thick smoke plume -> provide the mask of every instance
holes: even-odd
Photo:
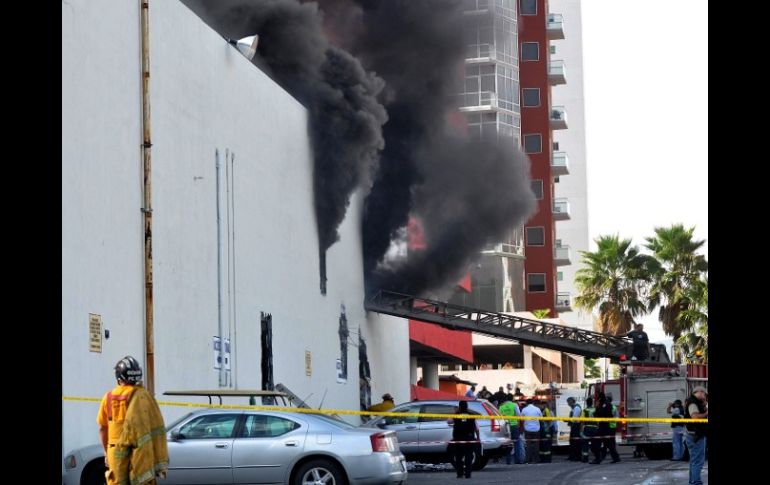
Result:
[[[315,3],[304,4],[293,0],[185,0],[185,4],[222,35],[234,39],[256,34],[260,37],[254,62],[298,100],[309,109],[311,137],[314,151],[314,195],[321,254],[339,239],[337,228],[344,218],[351,195],[357,187],[370,185],[378,157],[378,150],[383,147],[381,128],[387,119],[386,111],[377,98],[384,85],[382,80],[364,70],[358,60],[343,50],[329,43],[322,30],[322,18]]]
[[[368,292],[380,288],[418,294],[456,281],[486,243],[502,241],[507,231],[523,221],[534,208],[534,197],[530,189],[528,160],[511,142],[469,141],[450,126],[451,114],[456,112],[453,95],[459,94],[464,76],[463,14],[460,2],[448,0],[327,0],[320,2],[322,10],[333,12],[326,18],[326,31],[334,31],[364,64],[385,80],[384,100],[390,120],[383,128],[385,147],[381,154],[380,167],[365,206],[363,233]],[[411,214],[420,218],[423,224],[427,246],[425,250],[410,253],[405,261],[383,266],[383,258],[393,240],[401,236]]]
[[[452,97],[460,92],[464,75],[463,13],[459,0],[326,0],[302,3],[292,0],[234,0],[216,1],[186,0],[187,4],[223,35],[236,38],[259,33],[257,64],[309,108],[315,155],[315,200],[322,254],[337,238],[336,228],[344,217],[351,192],[360,186],[368,187],[368,174],[375,173],[365,204],[363,226],[364,262],[368,292],[378,288],[419,294],[456,281],[485,243],[501,241],[508,230],[521,223],[534,209],[534,197],[530,188],[527,160],[509,138],[507,146],[493,141],[471,141],[449,121],[456,112]],[[392,241],[402,236],[410,215],[421,218],[428,246],[423,251],[410,253],[406,259],[385,265],[383,259]],[[325,20],[322,27],[318,4]]]

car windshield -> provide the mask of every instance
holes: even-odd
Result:
[[[172,429],[176,426],[181,422],[189,417],[193,413],[188,413],[177,419],[170,424],[166,426],[166,432],[170,431]]]

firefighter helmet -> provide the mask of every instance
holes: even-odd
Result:
[[[115,375],[116,379],[121,380],[127,384],[135,385],[142,381],[142,370],[140,365],[136,359],[131,356],[126,356],[117,363],[115,367]]]

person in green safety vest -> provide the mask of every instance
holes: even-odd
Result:
[[[611,405],[613,417],[619,417],[618,409],[616,405],[612,403],[613,395],[609,392],[606,394],[607,402]],[[611,435],[611,439],[614,441],[616,439],[615,436],[617,429],[618,423],[617,421],[613,421],[609,423],[609,427]],[[605,459],[608,451],[606,446],[603,445],[601,451],[602,460]]]
[[[518,405],[511,400],[512,395],[506,396],[504,403],[499,408],[500,413],[505,416],[509,424],[513,446],[509,453],[506,456],[506,462],[509,466],[513,462],[520,465],[524,460],[519,451],[517,445],[520,436],[519,419],[508,418],[507,416],[520,416],[520,411]]]
[[[554,432],[555,421],[541,421],[540,433],[539,456],[540,463],[548,463],[552,462],[552,454],[551,450],[552,444],[552,439]],[[552,417],[553,414],[547,405],[546,401],[540,400],[537,404],[540,409],[544,417]]]
[[[597,423],[592,421],[585,421],[581,423],[580,437],[584,440],[581,443],[581,456],[582,462],[587,463],[589,460],[589,448],[593,449],[599,443],[592,439],[596,435],[598,428]],[[585,407],[582,416],[592,418],[594,415],[595,410],[592,397],[587,397],[585,401]]]

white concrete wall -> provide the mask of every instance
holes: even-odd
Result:
[[[215,150],[235,152],[234,212],[235,302],[231,316],[225,312],[224,336],[232,339],[234,350],[231,386],[246,389],[261,388],[260,311],[273,313],[273,377],[313,405],[328,408],[359,409],[358,332],[367,342],[374,398],[388,391],[399,400],[409,400],[408,326],[405,320],[365,313],[360,235],[361,196],[355,197],[340,231],[341,239],[327,253],[328,295],[320,296],[316,226],[312,198],[312,164],[305,109],[177,1],[151,2],[150,18],[153,184],[153,224],[156,397],[171,389],[218,388],[219,379],[213,363],[212,337],[218,333],[217,246]],[[99,397],[114,384],[111,368],[120,357],[130,353],[144,363],[141,197],[141,142],[140,51],[138,2],[74,2],[63,7],[63,207],[62,270],[63,394]],[[96,403],[64,402],[63,451],[97,442]],[[112,334],[102,354],[88,353],[88,312],[101,313]],[[336,361],[340,352],[338,331],[340,307],[345,304],[349,331],[347,383],[336,383]],[[188,410],[180,407],[163,406],[167,422]],[[312,376],[305,375],[305,350],[312,352]],[[223,264],[227,270],[227,252],[223,250]],[[225,286],[233,274],[225,272]]]
[[[143,354],[144,287],[143,280],[141,151],[140,55],[139,2],[73,0],[62,4],[62,385],[65,395],[100,397],[115,382],[112,368],[126,353]],[[63,454],[70,446],[98,442],[96,403],[63,402]],[[111,335],[104,343],[102,353],[89,352],[89,313],[100,314]]]
[[[505,390],[507,384],[512,384],[515,388],[518,381],[523,393],[525,388],[530,388],[534,389],[540,382],[535,375],[534,371],[530,368],[520,369],[504,369],[440,371],[440,375],[455,375],[461,379],[477,383],[477,392],[480,391],[482,386],[486,386],[488,390],[495,393],[501,385]]]
[[[555,197],[564,197],[569,200],[572,218],[568,221],[556,221],[556,238],[561,240],[563,245],[570,245],[572,265],[560,266],[555,269],[563,274],[563,280],[557,283],[558,292],[569,292],[573,301],[573,310],[568,312],[559,312],[559,316],[571,325],[590,330],[592,329],[591,315],[577,310],[574,306],[574,298],[578,293],[574,281],[575,273],[579,269],[581,257],[580,252],[589,250],[587,167],[585,132],[585,115],[583,78],[581,0],[549,0],[549,12],[563,15],[565,39],[551,41],[551,45],[556,46],[556,52],[550,56],[552,60],[560,59],[565,61],[567,84],[552,87],[552,105],[565,107],[568,118],[568,130],[554,130],[554,141],[559,143],[559,151],[565,151],[569,159],[569,175],[561,176],[559,183],[555,184]]]

